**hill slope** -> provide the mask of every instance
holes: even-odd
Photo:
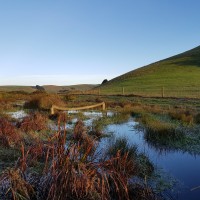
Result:
[[[42,86],[46,91],[46,92],[51,93],[55,93],[71,91],[77,91],[75,90],[81,91],[90,90],[96,86],[98,85],[86,84],[82,84],[80,85],[63,86],[50,85],[46,85]],[[0,86],[0,92],[3,91],[9,91],[7,92],[16,91],[24,91],[30,93],[36,91],[36,87],[34,86]]]
[[[200,45],[198,47],[175,56],[162,60],[140,68],[129,72],[125,74],[113,79],[100,87],[102,93],[109,94],[114,93],[118,93],[122,94],[122,88],[124,87],[125,94],[132,94],[150,96],[162,96],[162,88],[164,87],[165,96],[190,97],[196,96],[200,95]]]

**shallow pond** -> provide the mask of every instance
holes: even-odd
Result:
[[[126,137],[130,144],[136,144],[140,152],[145,152],[156,167],[156,168],[161,170],[163,174],[167,174],[167,178],[166,182],[172,180],[176,182],[173,188],[172,187],[169,193],[173,196],[173,199],[184,200],[200,200],[200,188],[192,191],[190,189],[200,186],[200,155],[196,156],[190,154],[186,152],[178,151],[167,151],[163,152],[162,149],[156,148],[146,142],[144,138],[144,133],[136,128],[137,122],[136,123],[132,117],[127,122],[120,124],[112,124],[105,127],[104,132],[107,133],[112,133],[116,137]],[[93,120],[99,118],[97,117],[102,117],[102,114],[98,112],[86,112],[85,115],[90,117],[85,122],[86,126],[90,126]],[[109,138],[101,139],[100,144],[101,148],[104,148],[108,143]],[[110,111],[109,116],[111,116],[114,114]]]
[[[170,150],[168,151],[164,151],[158,148],[159,147],[155,148],[147,142],[144,138],[144,132],[137,129],[136,126],[139,122],[135,122],[133,118],[130,117],[128,121],[118,124],[111,124],[106,126],[104,130],[105,133],[112,133],[116,137],[126,137],[130,144],[135,144],[140,152],[144,152],[150,159],[154,164],[160,173],[165,175],[165,182],[171,182],[175,180],[176,184],[174,186],[169,192],[173,197],[173,199],[182,200],[200,200],[200,188],[192,191],[190,190],[196,187],[200,186],[200,155],[193,156],[187,152]],[[105,113],[97,112],[84,112],[82,113],[85,117],[84,122],[86,126],[91,127],[93,121],[105,116]],[[20,119],[28,115],[23,111],[19,111],[17,112],[9,113],[13,118]],[[109,138],[102,138],[100,142],[100,147],[105,150],[104,146],[108,145]],[[78,119],[76,117],[72,119],[71,123],[67,125],[67,128],[72,128]],[[108,112],[106,116],[111,117],[115,114],[112,112]],[[57,128],[55,124],[51,124],[50,128],[56,130]],[[68,114],[75,114],[78,112],[70,112]]]
[[[107,126],[106,129],[107,132],[113,132],[116,137],[120,137],[123,136],[127,138],[129,142],[138,146],[139,151],[145,152],[149,157],[152,162],[159,168],[163,171],[169,174],[169,177],[175,178],[177,182],[177,186],[174,189],[173,196],[175,199],[186,200],[200,200],[200,188],[193,191],[191,189],[200,185],[200,156],[194,156],[190,154],[179,151],[173,151],[163,152],[158,149],[156,149],[149,145],[144,139],[144,133],[140,132],[133,127],[137,124],[131,118],[128,122],[121,124],[115,125],[117,124]]]

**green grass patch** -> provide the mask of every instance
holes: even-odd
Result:
[[[166,97],[196,98],[200,98],[200,47],[198,47],[182,54],[148,65],[132,71],[116,78],[100,86],[101,94],[105,94],[109,95],[114,94],[129,94],[145,96],[151,96],[162,97],[163,95]]]

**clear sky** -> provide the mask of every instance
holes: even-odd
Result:
[[[200,0],[0,0],[0,85],[38,85],[49,84],[66,85],[82,83],[101,83],[105,78],[109,79],[150,63],[176,54],[200,45]]]

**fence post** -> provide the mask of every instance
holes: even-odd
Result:
[[[122,88],[122,95],[126,94],[125,93],[125,90],[123,86]]]
[[[100,89],[99,87],[98,94],[100,97]]]
[[[106,107],[105,104],[105,103],[104,101],[102,105],[104,111]]]
[[[52,104],[51,111],[51,115],[54,115],[54,106]]]
[[[164,87],[162,87],[162,98],[164,98]]]

